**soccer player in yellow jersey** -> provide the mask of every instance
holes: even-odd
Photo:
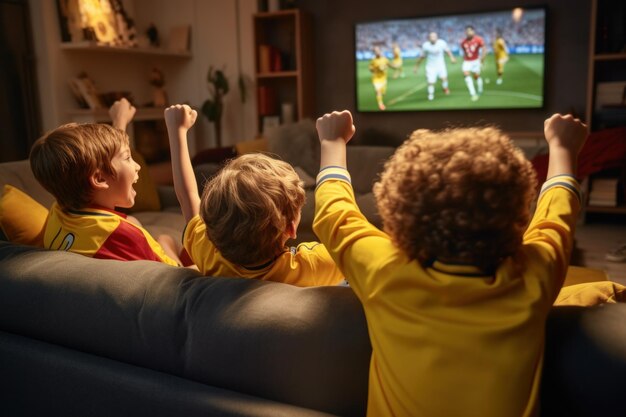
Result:
[[[495,40],[493,46],[494,56],[496,61],[497,75],[497,79],[496,84],[498,85],[502,84],[503,81],[502,76],[503,78],[504,67],[506,63],[509,59],[509,53],[507,45],[505,41],[502,36],[502,33],[500,29],[496,30],[496,35]]]
[[[375,47],[374,50],[375,57],[369,62],[369,69],[372,74],[372,83],[375,90],[377,103],[380,110],[385,110],[386,108],[383,101],[383,97],[386,92],[387,84],[387,75],[389,64],[389,60],[382,53],[380,47]]]
[[[262,154],[247,154],[231,160],[212,178],[206,183],[200,198],[188,151],[187,132],[195,122],[198,113],[186,105],[174,105],[166,109],[164,113],[169,138],[175,190],[187,224],[183,237],[183,244],[189,255],[202,273],[207,275],[249,278],[276,281],[304,287],[341,284],[344,279],[325,247],[317,242],[302,243],[296,247],[286,247],[286,241],[295,238],[305,199],[305,193],[300,178],[289,164]]]
[[[393,54],[393,58],[389,66],[393,69],[393,78],[396,79],[399,77],[404,78],[405,76],[403,66],[403,59],[401,54],[401,50],[397,42],[394,42],[392,46]]]
[[[550,153],[548,179],[543,185],[532,220],[529,211],[535,195],[535,174],[531,165],[505,134],[495,128],[450,129],[439,132],[417,129],[388,162],[374,190],[384,232],[370,224],[357,207],[346,165],[346,145],[355,131],[349,111],[324,115],[316,121],[321,144],[321,168],[317,181],[314,231],[330,252],[363,305],[372,346],[368,398],[368,416],[489,417],[536,416],[543,358],[545,321],[566,274],[580,207],[579,185],[575,178],[577,156],[586,138],[586,126],[571,116],[554,115],[545,121],[544,130]]]

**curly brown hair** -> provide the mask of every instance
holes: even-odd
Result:
[[[411,258],[425,264],[435,259],[478,266],[486,271],[492,271],[506,257],[513,254],[520,245],[530,216],[530,205],[535,195],[536,176],[531,164],[505,134],[495,127],[447,129],[442,131],[416,130],[387,162],[380,181],[375,184],[374,191],[385,231],[390,235],[395,244]]]
[[[256,153],[243,155],[228,162],[220,172],[206,183],[201,200],[200,215],[206,225],[207,235],[220,252],[224,258],[237,265],[256,265],[273,258],[284,249],[284,234],[289,224],[299,218],[300,212],[305,202],[305,194],[302,181],[289,163]]]
[[[64,209],[80,209],[90,205],[93,191],[89,178],[98,170],[115,177],[116,173],[112,165],[112,159],[123,145],[128,145],[129,141],[128,136],[125,132],[105,124],[82,124],[70,123],[61,126],[47,133],[36,141],[30,152],[30,165],[35,177],[43,187],[55,197],[59,205]]]

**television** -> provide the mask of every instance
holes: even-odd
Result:
[[[359,23],[355,24],[356,108],[360,112],[419,111],[485,109],[515,109],[542,108],[544,103],[544,88],[546,9],[541,7],[519,8],[479,13],[396,19]]]

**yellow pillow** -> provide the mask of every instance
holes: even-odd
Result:
[[[134,186],[134,188],[137,193],[135,200],[135,204],[129,211],[133,212],[148,211],[161,211],[161,204],[155,183],[150,175],[146,162],[142,155],[131,149],[132,158],[142,167],[139,173],[139,180]]]
[[[554,304],[556,306],[593,306],[608,303],[626,302],[626,287],[620,284],[610,281],[598,281],[596,282],[590,282],[572,285],[562,288]]]
[[[11,242],[30,245],[39,247],[43,247],[43,235],[49,210],[19,189],[10,185],[5,185],[2,196],[0,199],[0,226],[5,235]]]

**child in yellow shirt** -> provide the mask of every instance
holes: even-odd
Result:
[[[292,167],[286,163],[261,154],[248,154],[231,160],[215,177],[208,181],[200,198],[188,151],[187,132],[195,122],[198,113],[186,105],[175,105],[165,109],[165,119],[169,135],[175,189],[187,224],[183,237],[183,244],[191,258],[203,274],[221,276],[252,278],[282,282],[300,286],[335,285],[341,283],[344,279],[325,247],[317,242],[302,243],[296,247],[286,247],[287,239],[295,238],[305,197],[302,182]]]
[[[554,115],[545,122],[544,131],[550,150],[549,178],[542,188],[535,213],[529,222],[536,179],[530,164],[504,133],[494,128],[451,129],[438,132],[417,129],[388,162],[374,190],[385,231],[378,230],[366,220],[357,207],[346,167],[346,145],[355,131],[349,111],[324,115],[316,121],[321,144],[321,168],[317,181],[314,229],[362,302],[366,316],[373,350],[370,367],[368,416],[427,416],[504,417],[537,415],[546,318],[564,280],[573,241],[574,228],[580,208],[579,186],[575,178],[576,157],[586,138],[586,126],[570,116]]]

